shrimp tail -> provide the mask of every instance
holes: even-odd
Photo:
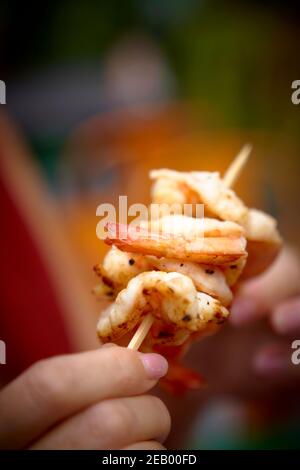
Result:
[[[187,340],[185,343],[179,346],[174,346],[154,345],[153,350],[154,351],[163,355],[169,360],[169,367],[167,375],[160,380],[161,387],[171,394],[178,396],[181,396],[191,390],[197,390],[206,386],[206,380],[201,374],[181,364],[181,361],[190,347],[191,341]]]
[[[202,388],[206,386],[206,381],[202,375],[195,371],[180,364],[180,363],[171,361],[173,362],[169,362],[169,367],[167,375],[162,379],[160,381],[161,386],[167,391],[173,395],[182,396],[187,392],[191,390],[197,390]]]

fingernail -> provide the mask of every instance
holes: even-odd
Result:
[[[148,353],[146,354],[140,353],[141,360],[144,366],[146,373],[150,379],[158,379],[166,375],[167,371],[168,371],[168,363],[166,359],[162,356],[158,354],[154,353]]]
[[[101,346],[102,350],[104,348],[106,349],[109,348],[117,346],[113,343],[106,343]]]
[[[255,371],[264,375],[275,375],[280,372],[285,371],[288,367],[288,360],[285,353],[280,348],[274,347],[273,348],[265,349],[261,351],[255,356],[253,364]]]
[[[257,317],[257,306],[254,300],[247,298],[237,298],[234,302],[231,308],[230,322],[236,325],[240,325],[249,322]]]
[[[280,333],[291,333],[296,330],[300,330],[300,312],[295,310],[288,307],[281,307],[274,312],[272,316],[272,322],[274,329]]]

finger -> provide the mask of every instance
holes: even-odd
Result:
[[[275,305],[291,296],[300,293],[300,264],[298,254],[290,248],[285,248],[267,272],[242,284],[232,305],[230,321],[235,325],[239,325],[260,318],[269,312]]]
[[[123,348],[115,346],[110,348],[101,348],[97,350],[74,355],[57,357],[39,362],[5,388],[0,395],[1,418],[0,423],[0,447],[7,448],[17,448],[25,446],[55,423],[98,401],[109,398],[134,395],[146,392],[154,386],[159,378],[167,373],[167,361],[161,356],[157,354],[144,354]]]
[[[276,332],[283,334],[287,334],[296,332],[300,332],[300,297],[296,297],[282,303],[274,309],[271,317],[271,321],[272,325]]]
[[[158,397],[143,395],[142,396],[108,400],[103,401],[72,417],[52,430],[31,447],[34,449],[119,449],[127,446],[135,442],[154,440],[162,442],[166,439],[170,429],[170,417],[166,407]]]
[[[135,443],[131,445],[125,447],[121,450],[166,450],[166,448],[160,443],[156,441],[144,441],[146,442],[141,442]]]
[[[269,344],[260,349],[254,358],[253,365],[254,370],[261,376],[276,377],[282,380],[295,377],[299,379],[300,375],[300,340],[297,348],[293,348],[293,342],[291,345],[279,342]]]

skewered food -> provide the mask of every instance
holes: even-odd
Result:
[[[112,246],[104,258],[103,265],[97,265],[93,268],[101,279],[101,283],[94,290],[95,295],[100,298],[106,296],[109,298],[115,298],[120,291],[125,288],[130,280],[137,275],[145,271],[156,270],[166,272],[177,272],[188,276],[193,282],[197,290],[204,292],[220,300],[225,307],[232,302],[232,293],[227,283],[225,273],[219,268],[215,266],[213,270],[210,265],[202,265],[188,261],[182,262],[179,260],[164,258],[160,258],[153,256],[145,256],[134,253],[129,253],[119,250],[116,246]],[[225,271],[230,272],[230,267]]]
[[[154,350],[166,355],[171,363],[168,375],[164,381],[169,390],[182,392],[187,388],[197,388],[203,384],[202,376],[184,368],[179,361],[193,341],[218,330],[228,317],[233,295],[231,289],[240,278],[256,275],[266,269],[277,256],[282,242],[278,232],[275,219],[260,211],[248,208],[216,173],[200,172],[182,173],[171,170],[153,170],[149,176],[155,180],[152,192],[153,203],[163,203],[163,208],[155,219],[141,221],[139,225],[124,225],[111,222],[107,224],[106,243],[111,246],[102,264],[94,266],[101,283],[93,290],[98,297],[105,297],[111,300],[109,306],[101,313],[97,328],[98,334],[102,341],[117,341],[130,331],[134,335],[129,347],[146,351]],[[186,203],[203,203],[205,210],[205,218],[188,217],[179,213],[165,214],[166,204],[175,204],[179,209]]]
[[[152,170],[149,177],[154,180],[152,191],[153,202],[160,203],[166,201],[170,204],[178,203],[182,204],[191,203],[203,203],[205,206],[205,215],[236,222],[245,228],[245,235],[248,241],[247,247],[248,255],[247,265],[243,274],[244,279],[262,273],[274,261],[280,250],[282,241],[277,228],[276,220],[264,212],[253,209],[248,209],[241,200],[236,195],[233,190],[229,189],[220,177],[219,173],[197,172],[185,173],[172,170],[163,169],[159,170]]]
[[[193,172],[187,173],[164,169],[159,170],[152,170],[150,173],[150,178],[155,181],[152,190],[152,199],[154,203],[165,203],[172,204],[175,202],[183,204],[204,203],[206,216],[216,217],[222,220],[228,220],[240,223],[247,220],[247,209],[243,202],[237,197],[233,190],[229,188],[225,185],[218,172]]]
[[[246,241],[243,235],[243,229],[236,224],[227,222],[215,221],[215,224],[206,224],[206,221],[210,222],[214,219],[203,219],[204,226],[203,237],[201,233],[186,231],[184,225],[186,217],[183,216],[182,226],[177,225],[177,230],[176,234],[150,229],[145,229],[141,227],[128,227],[120,229],[119,224],[109,223],[107,225],[108,231],[106,241],[107,244],[113,244],[123,251],[127,251],[160,257],[173,258],[181,260],[186,260],[215,265],[229,264],[239,260],[247,256],[245,249],[246,245]],[[126,239],[121,235],[126,232]],[[198,221],[199,220],[190,218],[192,220]]]
[[[176,336],[176,345],[180,345],[189,337],[190,333],[204,330],[209,322],[219,324],[221,320],[226,319],[229,313],[219,300],[213,298],[207,294],[197,291],[192,280],[187,276],[174,272],[167,273],[159,271],[149,271],[140,274],[132,279],[126,288],[119,293],[115,302],[104,311],[100,317],[98,324],[98,332],[103,341],[114,341],[118,339],[126,332],[133,329],[138,325],[145,314],[151,313],[164,323],[175,328],[175,331],[183,333],[180,337]],[[167,335],[157,335],[163,338]]]

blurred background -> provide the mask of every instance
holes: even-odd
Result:
[[[91,267],[102,259],[106,248],[96,236],[96,207],[103,202],[117,203],[119,195],[128,195],[129,203],[149,201],[148,171],[152,168],[168,167],[180,170],[215,170],[223,172],[245,142],[252,142],[254,148],[251,160],[235,189],[248,205],[262,208],[278,218],[281,232],[291,244],[299,245],[299,231],[300,107],[291,103],[291,83],[300,77],[299,49],[300,45],[299,10],[292,2],[271,1],[227,2],[196,0],[126,0],[122,1],[54,0],[37,8],[29,4],[2,0],[0,7],[0,79],[6,82],[6,105],[0,105],[0,126],[1,256],[2,260],[0,338],[7,343],[7,365],[0,370],[1,381],[5,383],[37,359],[55,354],[98,347],[95,326],[100,306],[91,295],[91,288],[96,281]],[[245,448],[296,447],[299,440],[300,420],[282,405],[287,392],[292,404],[297,400],[296,389],[284,384],[269,383],[257,388],[255,380],[243,388],[237,379],[232,387],[215,385],[218,366],[213,366],[206,371],[212,385],[204,392],[195,393],[187,406],[188,399],[170,399],[175,414],[171,446],[202,448]],[[237,344],[228,327],[217,336],[218,344]],[[258,341],[255,331],[244,331],[250,345]],[[210,346],[210,338],[198,350],[203,357]],[[259,335],[269,334],[268,325],[259,325]],[[271,407],[271,396],[277,399]]]

